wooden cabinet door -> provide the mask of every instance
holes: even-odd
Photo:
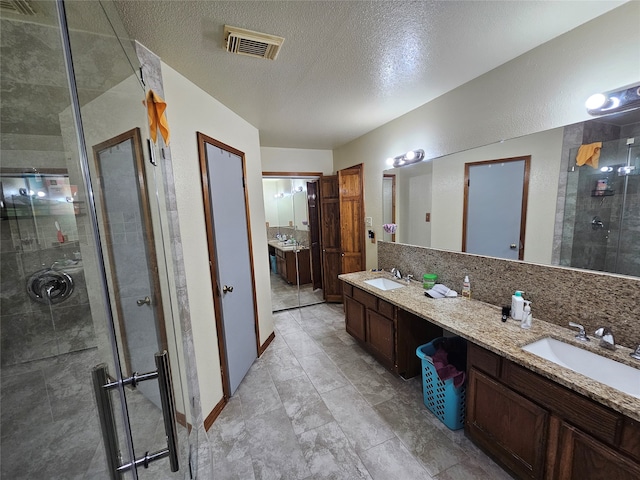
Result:
[[[572,480],[636,480],[640,478],[640,465],[623,456],[612,449],[570,425],[563,422],[560,430],[559,453],[559,459],[557,471],[553,478]]]
[[[372,310],[367,309],[366,313],[367,317],[367,325],[366,337],[368,346],[372,349],[381,362],[386,364],[391,367],[394,365],[394,321]]]
[[[365,244],[363,179],[362,164],[338,171],[340,222],[340,243],[342,251],[342,273],[348,273],[365,270]]]
[[[539,479],[543,478],[546,453],[548,412],[540,407],[473,368],[470,369],[468,382],[466,424],[467,432],[472,440],[494,455],[520,478],[528,478]]]
[[[350,297],[344,297],[346,331],[357,339],[362,342],[366,342],[365,323],[366,320],[365,315],[365,306]]]
[[[338,186],[338,176],[323,176],[320,183],[321,215],[321,235],[323,271],[323,291],[325,300],[329,302],[342,302],[342,294],[341,287],[338,275],[342,273],[342,264],[340,241],[340,210]]]

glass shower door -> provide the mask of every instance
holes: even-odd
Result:
[[[574,164],[579,148],[571,149],[570,155],[573,162],[567,177],[567,192],[565,202],[561,256],[560,261],[562,265],[636,276],[640,275],[640,245],[637,241],[640,225],[638,221],[640,217],[640,146],[634,144],[632,139],[622,139],[603,142],[597,166],[587,164],[580,166]]]
[[[144,157],[144,143],[147,138],[145,92],[137,75],[137,62],[131,43],[113,31],[119,20],[107,14],[110,4],[103,2],[36,2],[34,15],[1,9],[2,49],[0,79],[2,83],[2,165],[0,169],[0,347],[1,478],[14,479],[55,478],[111,478],[112,457],[131,468],[123,468],[116,478],[190,478],[189,453],[191,414],[182,386],[179,328],[175,324],[162,237],[162,177]],[[170,447],[167,437],[178,438],[179,471],[172,474],[168,458],[145,465],[152,454]],[[98,391],[103,393],[102,409],[96,408],[92,368],[103,365]],[[114,428],[110,437],[103,436],[100,422],[110,416]],[[177,421],[175,436],[163,413],[174,408]],[[173,377],[173,391],[162,391],[159,379]],[[65,47],[64,31],[69,33],[71,51]],[[57,7],[66,7],[66,14],[59,19]],[[126,197],[127,205],[116,202]],[[91,147],[98,146],[94,157]]]

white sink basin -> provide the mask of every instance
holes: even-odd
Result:
[[[365,280],[364,283],[372,286],[382,290],[391,290],[404,287],[405,286],[392,280],[385,278],[375,278],[377,279]]]
[[[572,345],[547,337],[524,346],[522,349],[550,361],[635,397],[640,399],[640,370]]]

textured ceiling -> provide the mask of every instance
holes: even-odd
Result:
[[[259,129],[262,146],[333,149],[471,80],[535,47],[620,5],[623,1],[246,1],[163,1],[114,0],[129,35],[157,54],[168,64]],[[228,54],[223,47],[223,28],[225,24],[285,37],[283,48],[275,61]]]

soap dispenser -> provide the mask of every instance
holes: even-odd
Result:
[[[512,318],[519,321],[523,320],[524,306],[524,300],[522,296],[522,291],[517,290],[512,296],[511,315]]]
[[[523,317],[522,321],[521,326],[524,329],[529,329],[531,328],[532,320],[531,308],[530,306],[531,302],[529,301],[524,300]]]

